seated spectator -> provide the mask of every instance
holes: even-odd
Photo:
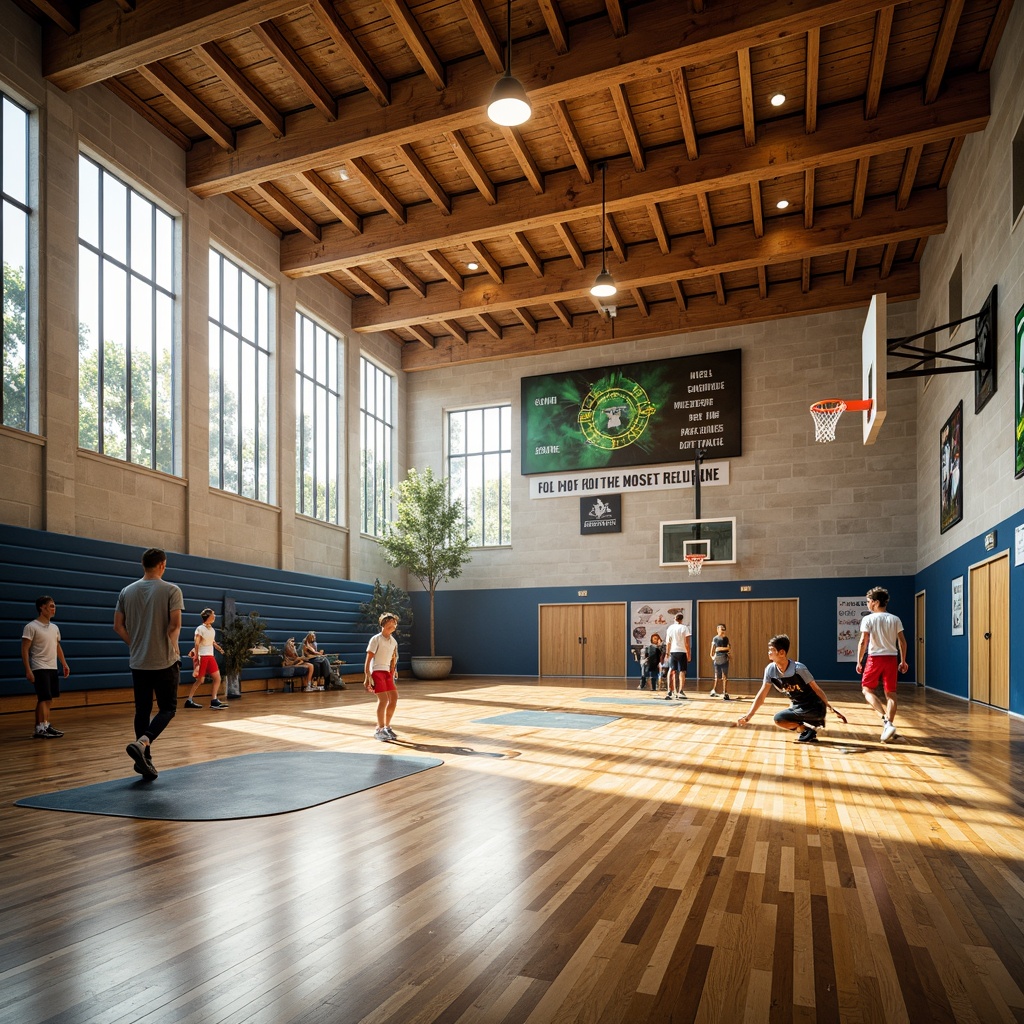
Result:
[[[282,659],[282,665],[285,667],[301,667],[306,671],[305,690],[309,691],[313,689],[312,682],[314,667],[308,660],[299,655],[295,645],[295,638],[289,638],[286,643]]]
[[[314,677],[321,680],[320,688],[327,689],[331,683],[331,674],[330,661],[323,650],[317,647],[316,635],[314,631],[310,631],[306,636],[303,643],[302,655],[314,665]]]

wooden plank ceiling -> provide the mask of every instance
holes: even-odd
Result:
[[[352,298],[354,329],[390,333],[408,370],[606,343],[864,305],[877,290],[894,301],[918,296],[920,260],[928,238],[946,227],[946,188],[966,134],[983,130],[989,117],[989,70],[1013,0],[832,0],[512,0],[512,70],[530,95],[534,115],[521,128],[498,128],[485,116],[489,93],[504,67],[507,9],[503,0],[103,0],[86,6],[66,0],[35,0],[44,29],[44,74],[66,91],[102,82],[185,149],[188,187],[198,196],[226,195],[281,238],[281,269],[293,277],[320,275]],[[618,286],[613,317],[588,291],[602,265],[603,235],[608,267]],[[602,225],[602,164],[606,170],[606,206]]]

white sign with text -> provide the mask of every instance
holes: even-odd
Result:
[[[601,494],[609,492],[641,492],[694,487],[694,468],[685,464],[677,466],[618,469],[554,474],[530,477],[530,499]],[[729,482],[729,461],[703,463],[701,467],[701,486],[726,486]]]

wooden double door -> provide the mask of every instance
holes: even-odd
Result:
[[[540,676],[556,676],[624,677],[626,673],[627,637],[626,605],[622,603],[587,603],[579,604],[539,606],[540,660]]]
[[[777,634],[787,634],[792,642],[789,655],[792,660],[799,660],[799,601],[795,599],[698,601],[696,640],[692,648],[700,677],[706,679],[713,678],[714,674],[710,652],[711,638],[716,635],[717,623],[724,623],[731,643],[729,679],[761,679],[768,660],[767,651],[768,639]]]
[[[1009,556],[1006,552],[999,557],[970,569],[969,585],[970,689],[971,699],[1006,710],[1009,703]]]

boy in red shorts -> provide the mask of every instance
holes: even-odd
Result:
[[[862,692],[868,704],[881,715],[883,724],[880,740],[887,744],[896,734],[894,722],[897,707],[897,674],[908,671],[906,639],[901,619],[886,610],[889,598],[889,592],[883,587],[874,587],[866,594],[869,614],[862,619],[858,646],[856,670],[862,677]],[[886,700],[884,704],[876,693],[879,682],[883,684]],[[868,660],[863,664],[863,655],[866,648]]]
[[[368,643],[364,669],[364,689],[377,695],[377,728],[374,734],[376,739],[386,742],[397,738],[390,724],[397,702],[397,688],[395,682],[398,645],[393,635],[398,625],[397,615],[385,612],[379,618],[380,632],[372,637]]]
[[[212,697],[210,707],[215,710],[226,710],[229,705],[217,699],[221,681],[221,677],[214,653],[215,649],[223,654],[223,648],[216,642],[214,624],[216,616],[213,609],[207,608],[201,612],[201,625],[197,627],[194,637],[194,652],[193,663],[195,667],[193,673],[194,681],[184,705],[185,709],[197,709],[203,706],[194,700],[195,692],[208,676],[212,679]]]

